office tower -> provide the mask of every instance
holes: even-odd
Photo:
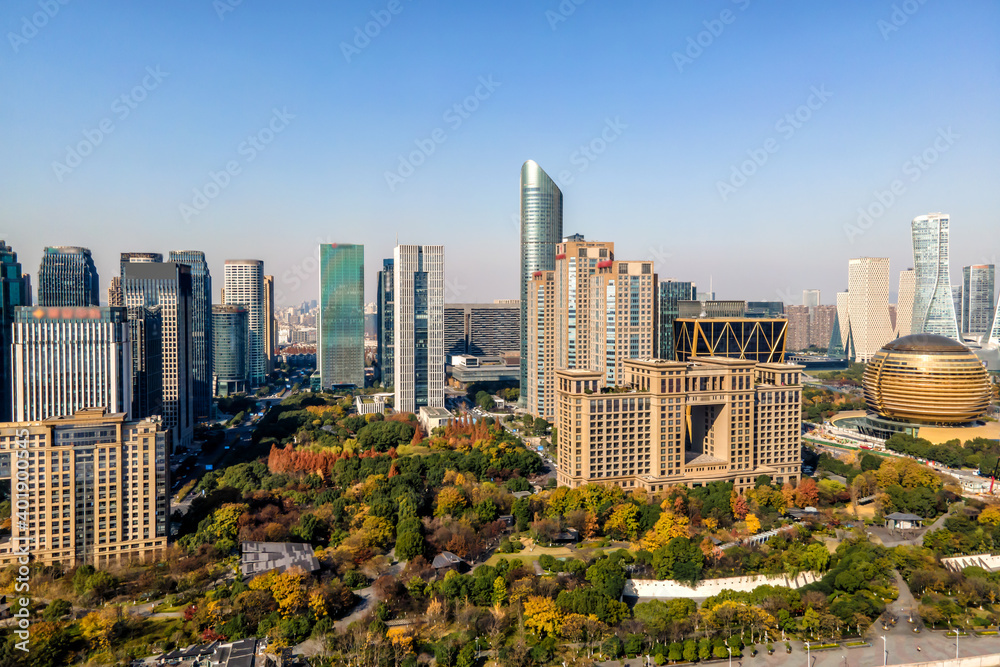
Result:
[[[747,302],[739,300],[696,300],[694,301],[678,301],[677,307],[678,311],[678,317],[689,318],[707,317],[712,318],[740,318],[749,317],[747,310]]]
[[[394,382],[394,314],[393,259],[383,259],[383,267],[377,277],[376,326],[377,348],[376,356],[375,379],[385,388],[392,387]]]
[[[520,306],[517,300],[509,300],[515,303],[462,303],[444,304],[444,345],[445,355],[497,356],[520,351]]]
[[[322,389],[328,389],[342,385],[363,388],[365,384],[364,323],[364,246],[359,244],[321,244],[320,249],[320,274],[319,278],[320,302],[317,337],[317,366],[321,376]]]
[[[402,245],[394,248],[394,273],[393,284],[395,288],[394,321],[394,406],[397,411],[414,413],[421,407],[444,408],[444,350],[443,327],[444,285],[444,246]]]
[[[223,396],[247,391],[248,360],[247,353],[249,337],[248,311],[244,306],[222,305],[213,305],[212,309],[213,361],[215,394]]]
[[[989,336],[984,336],[983,344],[996,345],[1000,346],[1000,304],[999,302],[994,315],[993,322],[988,335]]]
[[[916,273],[912,268],[900,272],[897,299],[896,328],[896,338],[907,336],[912,333],[912,319]]]
[[[0,422],[13,421],[13,362],[11,352],[15,308],[31,305],[31,291],[29,277],[23,273],[15,251],[0,239]]]
[[[269,375],[274,369],[274,360],[276,349],[276,325],[274,313],[274,277],[269,275],[264,275],[264,337],[266,364],[266,371]]]
[[[970,334],[978,340],[985,334],[989,332],[995,309],[995,266],[991,264],[982,264],[963,267],[963,299],[961,332]]]
[[[658,306],[657,357],[663,359],[673,359],[675,350],[674,335],[674,322],[679,314],[678,305],[679,301],[694,301],[697,296],[697,289],[695,283],[691,282],[676,281],[670,280],[658,282],[657,290]]]
[[[39,272],[38,305],[50,307],[76,307],[99,306],[99,277],[90,250],[86,248],[66,246],[67,247],[48,247],[44,249]]]
[[[212,302],[212,283],[210,271],[203,252],[199,251],[170,251],[167,261],[185,264],[191,268],[192,296],[191,321],[191,337],[192,343],[191,356],[193,364],[192,371],[194,391],[193,405],[195,420],[208,419],[212,413],[212,346],[211,324]]]
[[[132,361],[132,418],[139,419],[152,416],[157,416],[163,414],[163,362],[162,309],[159,305],[151,307],[139,306],[127,307],[127,317],[130,334]]]
[[[889,258],[857,258],[849,260],[849,280],[848,293],[838,293],[838,318],[841,328],[842,340],[847,358],[852,361],[865,363],[894,337],[894,329],[890,317],[888,297]]]
[[[163,383],[162,400],[162,414],[164,426],[171,430],[174,450],[178,447],[189,447],[192,442],[194,422],[193,399],[193,365],[191,356],[192,290],[191,268],[187,264],[169,262],[165,263],[127,263],[121,287],[126,308],[160,308],[160,322],[162,346],[161,362]]]
[[[809,289],[807,290],[803,290],[803,305],[807,307],[816,307],[820,305],[821,301],[821,291],[817,289]]]
[[[592,317],[590,304],[594,289],[592,278],[598,271],[598,267],[608,265],[614,258],[614,244],[610,242],[587,242],[579,234],[574,241],[565,241],[556,245],[555,270],[556,308],[555,316],[558,329],[555,340],[556,368],[592,368],[591,355],[594,351],[589,328],[597,323]]]
[[[28,543],[34,561],[47,565],[57,563],[69,567],[86,563],[103,569],[112,564],[126,564],[134,560],[147,561],[162,557],[169,536],[168,435],[160,419],[130,420],[123,412],[113,413],[103,408],[86,408],[65,416],[0,424],[0,452],[13,458],[14,451],[25,454],[31,489],[25,520],[12,522],[10,544]],[[0,561],[5,565],[17,561],[17,549],[0,548]]]
[[[962,283],[957,285],[951,285],[951,292],[954,310],[956,318],[956,327],[960,334],[962,332],[963,316],[963,287]]]
[[[593,288],[590,310],[592,329],[587,335],[591,351],[588,362],[590,369],[602,371],[607,386],[623,385],[624,363],[630,359],[649,359],[655,356],[655,337],[657,277],[651,261],[611,261],[600,262],[591,282]],[[557,333],[557,341],[563,337],[561,328]]]
[[[108,306],[124,307],[124,302],[121,290],[121,280],[124,273],[125,265],[129,263],[161,263],[163,259],[162,253],[146,252],[122,252],[120,255],[120,272],[118,276],[112,277],[110,285],[108,289]]]
[[[950,220],[947,214],[937,213],[914,218],[912,222],[912,236],[914,259],[915,281],[912,333],[925,333],[942,335],[960,341],[949,274],[949,250]]]
[[[241,305],[247,307],[249,327],[249,342],[248,355],[249,371],[248,382],[254,387],[262,385],[266,379],[265,330],[263,261],[252,260],[225,260],[225,279],[224,304],[229,305]]]
[[[132,407],[132,354],[125,309],[109,307],[38,307],[15,308],[13,333],[14,421],[39,421],[47,418],[71,415],[83,408],[105,408],[130,415]]]
[[[555,247],[562,237],[563,225],[563,210],[562,193],[551,178],[533,160],[528,160],[521,168],[520,229],[520,293],[521,301],[520,352],[522,405],[527,405],[524,396],[528,381],[527,314],[527,302],[528,284],[535,272],[555,269]]]
[[[527,327],[525,331],[528,354],[527,358],[522,357],[522,365],[526,365],[528,374],[526,381],[522,377],[521,390],[521,397],[525,399],[525,405],[529,413],[535,416],[551,419],[555,414],[555,397],[553,392],[556,339],[557,335],[555,314],[556,306],[555,271],[535,271],[528,284]],[[522,342],[522,349],[526,346]]]
[[[739,492],[754,486],[757,476],[767,474],[777,485],[798,480],[801,468],[801,366],[789,364],[762,364],[736,359],[703,358],[687,362],[648,359],[623,362],[623,390],[606,394],[603,372],[578,369],[560,369],[555,372],[558,440],[558,484],[575,487],[590,483],[610,484],[630,490],[662,491],[673,485],[700,486],[716,481],[731,481]],[[636,424],[624,430],[619,424]]]

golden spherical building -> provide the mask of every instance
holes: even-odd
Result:
[[[943,336],[924,334],[916,334],[897,339],[884,346],[869,362],[863,376],[864,395],[869,410],[886,419],[905,422],[933,425],[967,424],[984,415],[988,408],[990,399],[990,389],[987,371],[975,354],[959,342]]]

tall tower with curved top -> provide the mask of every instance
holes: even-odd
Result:
[[[563,208],[562,193],[555,183],[535,161],[529,160],[523,164],[521,172],[520,221],[520,374],[521,404],[524,405],[527,384],[528,336],[527,308],[528,284],[535,272],[555,269],[556,244],[561,241],[563,232]]]

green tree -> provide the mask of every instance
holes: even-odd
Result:
[[[597,561],[587,569],[586,579],[593,584],[596,589],[602,592],[609,598],[616,600],[620,597],[625,583],[625,573],[619,559],[613,558],[604,558]]]

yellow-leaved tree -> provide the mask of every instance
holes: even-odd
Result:
[[[761,525],[759,519],[753,514],[747,514],[745,520],[746,525],[747,529],[750,534],[755,534],[760,531]]]
[[[524,602],[524,612],[525,626],[540,634],[553,635],[560,633],[562,619],[562,613],[551,598],[539,596],[529,596]]]

